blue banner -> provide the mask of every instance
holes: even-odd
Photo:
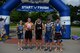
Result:
[[[53,12],[54,10],[50,5],[46,3],[47,4],[36,4],[26,3],[28,4],[24,3],[26,4],[20,4],[22,5],[18,6],[17,11],[21,11],[32,12]]]

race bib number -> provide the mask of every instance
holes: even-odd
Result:
[[[41,27],[37,27],[37,29],[41,29]]]
[[[22,31],[19,32],[22,33]]]

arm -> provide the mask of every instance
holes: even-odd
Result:
[[[23,33],[25,30],[25,25],[23,25]]]
[[[35,33],[36,27],[35,29],[36,25],[36,23],[35,21],[34,28],[34,35],[35,37]]]
[[[45,28],[44,24],[42,22],[42,30],[46,29]]]
[[[26,24],[28,23],[25,23],[24,26],[24,31],[27,29]]]
[[[53,31],[55,31],[55,26],[53,24],[52,27]]]
[[[34,24],[32,22],[31,30],[34,30]]]
[[[46,33],[46,23],[44,26],[44,33]]]
[[[60,31],[61,36],[62,34],[63,26],[61,26]]]
[[[53,25],[52,24],[53,34],[55,34],[55,26]]]

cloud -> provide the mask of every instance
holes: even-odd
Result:
[[[79,6],[80,4],[80,0],[62,0],[64,3],[73,5],[74,6]]]

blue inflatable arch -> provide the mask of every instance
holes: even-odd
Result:
[[[61,0],[50,0],[49,4],[50,3],[53,7],[54,5],[54,8],[58,11],[59,11],[61,23],[61,25],[65,25],[65,31],[66,30],[64,34],[64,32],[62,33],[63,37],[63,38],[68,39],[70,38],[71,33],[70,20],[70,10],[68,6],[64,4]],[[0,8],[0,17],[5,18],[3,19],[7,18],[5,22],[5,24],[6,34],[9,35],[9,31],[10,17],[10,12],[17,6],[15,5],[19,5],[21,2],[21,0],[7,0],[7,2],[3,4]],[[64,23],[65,21],[65,24]]]

